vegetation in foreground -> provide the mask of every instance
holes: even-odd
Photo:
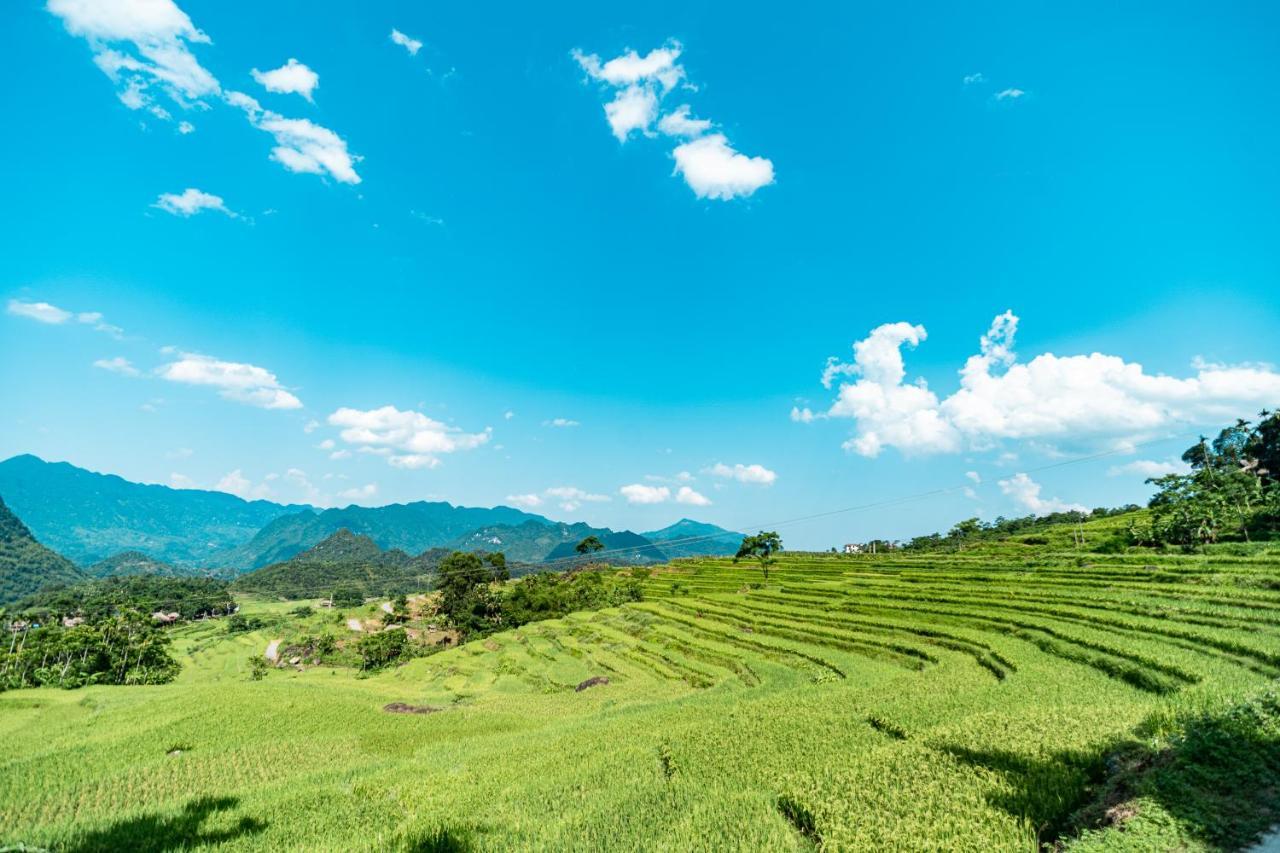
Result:
[[[9,746],[0,777],[1,841],[72,850],[220,845],[230,849],[635,849],[639,848],[882,849],[910,844],[929,849],[1026,850],[1039,843],[1084,849],[1231,849],[1256,836],[1273,819],[1267,787],[1280,784],[1274,681],[1280,674],[1280,554],[1258,545],[1249,556],[1149,551],[1093,555],[1071,543],[1108,536],[1123,519],[1107,518],[1045,531],[1049,545],[991,542],[981,550],[856,556],[778,554],[765,584],[759,564],[694,558],[642,575],[582,573],[567,584],[634,584],[644,600],[525,624],[395,665],[356,661],[364,640],[344,624],[389,614],[377,602],[335,612],[286,602],[242,601],[249,630],[230,632],[224,619],[187,623],[170,630],[181,671],[171,685],[13,691],[0,695],[0,734]],[[352,655],[345,666],[310,657],[279,667],[250,663],[293,631],[333,634]],[[536,603],[549,578],[512,583],[538,615],[559,612]],[[405,627],[425,616],[411,597]]]

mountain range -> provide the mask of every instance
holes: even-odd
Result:
[[[0,493],[30,537],[96,576],[126,573],[195,574],[211,570],[234,575],[281,563],[322,543],[341,529],[371,541],[379,550],[418,554],[434,548],[503,551],[512,562],[533,563],[575,556],[574,545],[590,534],[604,542],[609,560],[618,563],[662,562],[672,557],[734,553],[742,534],[686,518],[664,529],[639,534],[558,521],[511,507],[478,508],[423,501],[372,508],[353,506],[320,510],[306,505],[284,505],[265,500],[247,501],[227,493],[134,483],[115,475],[95,473],[64,462],[47,462],[31,455],[22,455],[0,462]],[[66,565],[59,564],[54,574],[67,576]]]

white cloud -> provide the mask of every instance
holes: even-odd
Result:
[[[653,504],[665,502],[671,495],[670,489],[665,486],[650,486],[636,483],[623,486],[618,491],[632,504]]]
[[[146,109],[158,118],[169,120],[170,114],[156,102],[155,89],[163,91],[174,104],[186,109],[221,90],[218,81],[201,65],[191,50],[192,45],[210,43],[209,39],[172,0],[48,0],[46,9],[61,19],[69,33],[87,39],[94,54],[94,61],[117,85],[119,98],[129,109]]]
[[[166,94],[172,102],[183,108],[209,108],[204,98],[216,96],[226,103],[243,110],[252,125],[273,135],[277,143],[270,157],[296,173],[328,174],[340,182],[355,184],[361,182],[353,166],[360,159],[348,152],[346,142],[332,131],[304,119],[290,119],[263,108],[250,95],[235,91],[224,92],[216,78],[199,64],[189,46],[211,41],[172,0],[47,0],[48,11],[62,19],[68,31],[89,41],[95,62],[117,84],[119,99],[130,109],[145,109],[161,120],[171,120],[171,114],[155,100],[155,87]],[[286,66],[261,76],[296,86],[310,69]],[[182,134],[194,129],[188,121],[177,126]]]
[[[334,450],[329,455],[330,460],[338,461],[350,458],[352,456],[351,451],[344,449]]]
[[[547,426],[557,428],[570,428],[580,426],[580,422],[578,421],[561,417],[557,417],[543,422],[543,426]]]
[[[613,101],[606,104],[604,108],[607,120],[615,137],[621,142],[625,142],[632,131],[638,130],[647,134],[650,126],[656,117],[658,106],[658,97],[652,90],[642,86],[630,86],[618,92]]]
[[[190,217],[204,210],[214,210],[235,218],[236,214],[227,208],[222,198],[194,188],[188,188],[180,194],[166,193],[161,194],[153,206],[171,214],[184,217]]]
[[[243,475],[242,470],[237,468],[223,476],[214,487],[215,490],[232,494],[247,500],[265,499],[271,492],[270,488],[265,482],[255,486],[248,478]]]
[[[708,120],[692,118],[691,113],[691,107],[687,104],[682,104],[673,111],[663,116],[657,125],[661,132],[669,136],[692,137],[700,136],[712,127],[712,122]]]
[[[790,414],[790,418],[793,422],[802,423],[809,423],[823,416],[814,413],[807,407],[801,408],[794,405]]]
[[[515,506],[527,508],[535,508],[541,506],[543,502],[542,498],[536,494],[525,494],[507,495],[505,499],[507,503]]]
[[[439,455],[475,449],[489,441],[492,431],[487,428],[481,433],[465,433],[461,429],[435,420],[417,411],[397,409],[389,405],[367,411],[342,407],[328,416],[328,424],[341,428],[340,437],[347,443],[364,452],[385,456],[389,465],[409,469],[434,468],[439,464]]]
[[[753,464],[745,465],[740,463],[730,466],[723,463],[717,463],[704,471],[714,476],[729,479],[733,479],[743,483],[765,485],[772,485],[778,477],[775,472],[759,464]]]
[[[72,313],[45,302],[27,302],[16,299],[10,299],[7,305],[7,314],[24,317],[48,324],[63,324],[72,318]]]
[[[316,448],[322,450],[333,450],[336,445],[333,439],[325,439],[316,445]]]
[[[1016,100],[1024,97],[1027,93],[1023,90],[1016,88],[1007,88],[994,95],[994,98],[999,101],[1010,100]]]
[[[976,471],[965,471],[965,476],[975,484],[981,484],[982,480],[981,475]]]
[[[53,325],[61,325],[73,319],[80,324],[93,326],[96,331],[101,331],[121,340],[124,331],[119,327],[104,322],[101,312],[83,312],[75,313],[44,302],[28,302],[16,299],[10,299],[7,304],[7,313]]]
[[[679,145],[673,152],[675,163],[674,173],[680,174],[698,197],[725,200],[751,195],[758,189],[774,182],[773,162],[763,157],[748,157],[731,148],[723,134],[712,134]]]
[[[251,72],[254,79],[268,91],[276,93],[297,93],[309,101],[313,100],[312,93],[319,83],[319,75],[306,65],[291,57],[284,66],[264,72],[254,68]]]
[[[709,133],[715,124],[710,120],[694,118],[689,103],[681,104],[658,119],[662,103],[671,90],[687,78],[685,70],[679,61],[683,48],[677,41],[670,41],[643,56],[632,50],[603,63],[598,55],[575,49],[571,54],[590,79],[613,91],[613,97],[604,106],[606,120],[614,137],[625,143],[635,131],[654,137],[651,127],[656,119],[661,134],[685,139],[671,152],[676,162],[673,174],[681,176],[699,198],[725,200],[752,195],[758,188],[775,182],[773,163],[766,158],[746,156],[735,150],[722,133]],[[696,90],[691,84],[684,83],[685,89]]]
[[[127,376],[139,376],[139,371],[131,363],[128,359],[121,356],[117,356],[109,359],[98,359],[93,362],[93,366],[105,370]]]
[[[419,51],[423,46],[423,42],[412,38],[400,31],[393,28],[390,34],[390,41],[405,48],[410,55],[416,56]]]
[[[503,415],[504,419],[509,420],[515,417],[514,411],[508,410]]]
[[[679,503],[697,506],[707,506],[711,504],[711,500],[700,493],[687,486],[682,486],[678,489],[675,500]]]
[[[1156,478],[1171,474],[1185,474],[1190,470],[1188,465],[1178,460],[1137,460],[1124,464],[1112,466],[1108,471],[1108,476],[1136,475],[1146,478]]]
[[[1019,318],[1008,311],[997,317],[980,341],[979,353],[970,357],[959,371],[960,388],[942,400],[920,379],[907,383],[902,351],[926,340],[925,327],[901,323],[883,324],[853,346],[854,360],[847,365],[831,358],[823,372],[823,384],[828,387],[839,377],[857,376],[856,382],[842,381],[827,416],[853,419],[856,430],[844,447],[865,456],[876,456],[886,446],[911,454],[990,449],[1002,439],[1036,441],[1063,439],[1089,443],[1132,443],[1161,433],[1176,424],[1217,423],[1280,399],[1280,374],[1267,365],[1216,365],[1196,362],[1196,375],[1184,378],[1147,373],[1141,365],[1101,353],[1067,356],[1044,353],[1023,364],[1012,351]]]
[[[598,55],[587,55],[576,49],[572,53],[573,57],[592,79],[604,82],[615,87],[625,87],[639,84],[658,85],[664,92],[674,87],[686,75],[683,67],[677,62],[683,49],[679,42],[669,41],[662,47],[655,49],[642,57],[635,51],[631,50],[602,64]]]
[[[975,73],[966,75],[963,78],[964,85],[967,86],[986,82],[986,79],[980,71]]]
[[[338,496],[356,503],[369,500],[376,496],[378,488],[376,483],[370,483],[363,486],[351,488],[338,493]]]
[[[276,376],[266,369],[250,364],[225,361],[199,354],[183,353],[179,359],[159,367],[157,373],[162,379],[185,384],[216,387],[223,398],[267,409],[296,409],[302,406],[301,401],[282,386]]]
[[[291,119],[273,111],[264,109],[255,98],[240,92],[228,92],[226,98],[227,102],[243,110],[252,125],[273,135],[276,145],[270,157],[290,171],[322,175],[326,174],[343,183],[358,184],[362,181],[353,166],[360,158],[348,151],[346,142],[334,132],[307,119]]]
[[[196,482],[188,476],[177,472],[171,472],[169,479],[170,486],[176,489],[192,489],[197,488]]]
[[[545,489],[543,494],[560,501],[560,507],[566,511],[573,511],[579,508],[583,502],[590,503],[607,502],[611,499],[605,495],[591,493],[573,486],[558,486]]]
[[[1044,499],[1040,497],[1041,486],[1030,478],[1026,473],[1017,473],[1011,479],[997,481],[1004,494],[1010,497],[1033,514],[1040,516],[1056,512],[1074,511],[1086,513],[1090,510],[1079,504],[1065,502],[1056,498]]]
[[[195,127],[191,122],[183,120],[179,122],[177,129],[180,134],[185,135],[189,134],[195,131]]]
[[[321,425],[320,421],[315,419],[311,419],[303,426],[303,432],[309,434],[319,428]]]

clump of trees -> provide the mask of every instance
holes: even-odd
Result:
[[[1147,480],[1158,488],[1151,502],[1149,519],[1131,525],[1130,536],[1135,544],[1172,544],[1190,548],[1227,539],[1249,540],[1273,535],[1280,526],[1280,413],[1263,411],[1257,424],[1242,420],[1222,430],[1212,441],[1204,436],[1180,457],[1192,469],[1186,474],[1171,474]]]
[[[172,681],[180,667],[169,651],[170,636],[145,613],[126,611],[68,627],[58,623],[43,625],[20,621],[10,622],[7,649],[0,649],[0,690],[44,686],[75,688],[92,684],[158,684]]]
[[[29,621],[46,622],[65,617],[79,617],[92,620],[128,611],[177,613],[185,620],[231,613],[236,609],[227,581],[205,577],[170,577],[155,575],[138,575],[91,580],[69,585],[48,587],[15,603],[11,611]]]
[[[483,555],[471,552],[454,551],[439,564],[437,587],[441,594],[439,609],[441,614],[464,636],[491,632],[501,625],[501,602],[499,594],[493,586],[509,579],[504,553],[498,552]]]
[[[1099,507],[1088,512],[1072,511],[1054,512],[1039,516],[1033,515],[1011,518],[1001,516],[990,522],[984,521],[976,517],[963,520],[957,523],[946,533],[934,533],[915,537],[899,546],[905,549],[917,551],[962,550],[987,542],[995,542],[1015,536],[1026,536],[1022,541],[1031,544],[1047,544],[1047,539],[1037,538],[1035,534],[1046,529],[1066,524],[1080,524],[1087,520],[1099,519],[1134,512],[1140,509],[1139,505],[1129,504],[1114,508]]]
[[[528,575],[504,588],[501,584],[510,579],[505,558],[500,552],[486,554],[455,552],[443,560],[439,566],[437,588],[440,593],[439,614],[464,637],[474,637],[540,620],[560,617],[574,611],[600,609],[643,599],[642,579],[635,570],[629,575],[581,569],[562,573],[545,572]],[[579,553],[588,555],[599,549],[592,547],[587,537]]]

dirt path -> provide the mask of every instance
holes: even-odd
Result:
[[[273,662],[277,662],[279,658],[279,647],[282,640],[280,639],[273,639],[268,645],[263,656],[268,660]]]

